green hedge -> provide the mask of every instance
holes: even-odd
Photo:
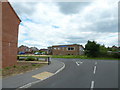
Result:
[[[24,60],[26,61],[35,61],[36,59],[32,57],[29,57]]]

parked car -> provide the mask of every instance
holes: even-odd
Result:
[[[41,55],[43,53],[37,52],[35,52],[34,55]]]
[[[26,53],[25,52],[20,52],[17,54],[21,55]]]

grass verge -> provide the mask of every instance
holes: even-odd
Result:
[[[98,57],[94,58],[88,57],[84,55],[83,56],[81,55],[50,55],[42,56],[38,55],[38,56],[33,55],[35,56],[31,55],[19,55],[17,56],[24,57],[34,57],[45,58],[49,57],[54,58],[69,58],[67,59],[71,58],[72,60],[72,58],[85,59],[90,59],[103,60],[120,60],[120,58],[116,58],[106,57]]]
[[[34,61],[30,62],[32,61],[18,61],[16,65],[9,67],[7,67],[2,69],[2,76],[3,78],[6,77],[18,74],[27,72],[28,71],[34,70],[34,69],[42,67],[46,65],[47,65],[47,63],[38,61],[32,62]]]
[[[52,58],[73,58],[86,59],[90,59],[103,60],[120,60],[120,58],[114,58],[102,57],[95,57],[97,58],[88,57],[84,55],[85,56],[75,55],[53,55]]]

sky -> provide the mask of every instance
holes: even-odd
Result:
[[[105,45],[106,47],[115,45],[118,46],[118,1],[120,0],[102,0],[84,1],[86,2],[80,1],[76,1],[72,2],[68,1],[64,2],[56,1],[47,2],[49,1],[44,2],[38,1],[30,1],[28,2],[27,0],[22,2],[23,1],[15,1],[9,0],[12,6],[20,18],[22,22],[19,26],[18,46],[23,45],[29,46],[30,47],[34,47],[34,46],[40,49],[41,48],[46,48],[53,45],[75,44],[82,44],[84,47],[88,40],[94,41],[93,40],[100,44]]]

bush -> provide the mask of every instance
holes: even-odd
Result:
[[[8,70],[12,67],[7,67],[4,69]]]
[[[14,65],[13,68],[16,68],[18,66]]]
[[[19,60],[19,56],[17,56],[17,60]]]
[[[115,58],[120,58],[120,53],[114,53],[111,55]]]
[[[36,59],[32,57],[29,57],[24,60],[28,61],[35,61]]]
[[[32,64],[32,66],[36,66],[36,64]]]

